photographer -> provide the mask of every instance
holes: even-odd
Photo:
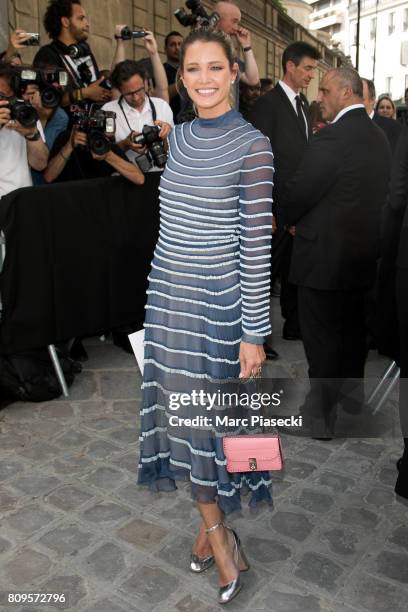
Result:
[[[32,180],[30,172],[30,167],[41,172],[46,167],[48,159],[48,150],[41,136],[41,126],[34,109],[32,107],[19,104],[22,114],[18,114],[20,121],[15,118],[16,106],[13,102],[13,97],[15,93],[12,88],[12,81],[14,73],[11,67],[5,64],[0,65],[0,153],[1,159],[0,182],[0,198],[16,189],[32,185]],[[24,127],[23,123],[29,124]]]
[[[170,101],[170,105],[172,109],[174,118],[176,118],[180,110],[180,100],[179,93],[177,89],[177,76],[179,65],[179,61],[180,49],[183,41],[183,37],[178,31],[172,31],[166,35],[165,42],[165,51],[167,60],[163,65],[166,72],[168,83],[168,89]]]
[[[156,39],[151,31],[146,30],[133,32],[126,26],[118,24],[115,28],[115,37],[117,44],[114,59],[111,68],[111,73],[117,65],[126,59],[125,46],[125,41],[135,39],[139,33],[141,35],[138,37],[143,39],[144,45],[149,56],[149,60],[150,64],[149,71],[151,71],[154,82],[154,86],[152,86],[152,96],[158,97],[169,103],[169,85],[165,68],[161,62]]]
[[[7,48],[4,52],[0,54],[0,61],[6,63],[14,65],[22,65],[22,59],[19,50],[22,49],[27,48],[26,42],[31,39],[32,34],[28,33],[21,29],[17,29],[10,33],[9,43]]]
[[[145,146],[133,143],[134,137],[141,134],[144,126],[149,125],[155,125],[160,127],[159,137],[164,144],[174,124],[172,111],[168,103],[159,98],[149,96],[146,91],[147,85],[144,74],[136,62],[132,60],[125,60],[117,65],[111,76],[112,84],[120,91],[121,97],[104,105],[103,110],[116,112],[116,141],[121,149],[125,152],[129,160],[133,162],[141,155],[147,151]],[[151,170],[160,170],[158,166],[153,166]]]
[[[251,35],[249,31],[241,27],[241,12],[238,6],[234,2],[222,0],[217,3],[214,8],[215,12],[219,15],[220,19],[217,24],[216,28],[229,35],[238,42],[242,49],[244,56],[244,63],[238,58],[235,59],[239,66],[239,79],[236,79],[234,94],[236,108],[238,108],[239,102],[239,80],[241,80],[246,85],[254,87],[258,85],[260,78],[255,56],[252,47]]]
[[[114,142],[104,154],[96,154],[89,146],[89,136],[75,124],[71,130],[67,130],[58,136],[50,155],[50,160],[43,174],[45,182],[59,182],[106,177],[116,172],[132,182],[140,185],[144,183],[144,176],[137,166],[129,162],[120,148]]]
[[[37,112],[39,117],[39,120],[43,129],[45,142],[49,150],[51,150],[58,135],[65,131],[68,126],[68,117],[66,112],[59,106],[51,107],[44,106],[38,85],[29,84],[22,97],[27,101],[30,102]],[[35,170],[31,171],[34,186],[35,185],[43,184],[45,181],[41,172]]]
[[[89,35],[89,22],[79,0],[51,0],[47,8],[44,18],[44,27],[51,39],[51,43],[40,48],[34,59],[34,66],[41,68],[50,65],[57,66],[67,71],[69,78],[69,86],[62,100],[62,106],[67,107],[71,104],[87,101],[103,104],[111,99],[112,95],[110,91],[102,86],[105,77],[99,78],[99,70],[95,59],[87,42]]]

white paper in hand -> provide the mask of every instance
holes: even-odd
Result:
[[[138,331],[128,335],[129,340],[131,344],[138,366],[142,375],[144,370],[144,329]]]

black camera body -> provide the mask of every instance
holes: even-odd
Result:
[[[110,78],[109,77],[105,77],[103,81],[100,84],[100,86],[108,91],[112,91],[113,87],[113,84]]]
[[[73,123],[79,131],[86,133],[88,143],[86,148],[97,155],[105,155],[111,148],[111,143],[116,131],[116,113],[112,111],[104,111],[91,105],[86,107],[76,106],[71,106],[71,110],[73,117]]]
[[[16,96],[12,96],[8,97],[0,94],[0,100],[6,100],[8,103],[6,107],[10,109],[11,119],[19,122],[23,127],[28,128],[34,127],[39,119],[38,114],[36,110],[31,104],[26,102],[24,99],[20,99]]]
[[[41,98],[42,105],[46,108],[55,108],[60,105],[62,97],[62,92],[68,83],[68,75],[66,71],[59,69],[43,69],[39,70],[31,68],[22,68],[17,74],[14,88],[18,95],[22,95],[30,83],[38,86]]]
[[[185,27],[202,28],[215,28],[221,17],[215,12],[208,14],[200,0],[187,0],[185,4],[187,8],[192,12],[189,14],[182,8],[177,9],[174,13],[175,16],[181,25]]]
[[[39,46],[40,44],[40,34],[38,33],[26,33],[30,35],[30,38],[20,44],[24,46],[30,47],[31,46]]]
[[[141,133],[132,137],[132,142],[139,145],[146,146],[148,150],[145,154],[139,155],[135,160],[141,171],[144,173],[148,172],[154,165],[163,169],[167,161],[167,155],[165,151],[163,143],[159,136],[160,130],[159,126],[144,125]]]
[[[123,27],[118,38],[120,38],[124,40],[129,40],[133,39],[142,38],[146,36],[147,35],[146,31],[142,30],[133,30],[128,26],[124,26],[126,27]]]

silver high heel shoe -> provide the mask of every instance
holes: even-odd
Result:
[[[200,558],[197,554],[191,552],[190,561],[190,570],[194,573],[201,573],[205,571],[211,567],[215,562],[214,556],[209,556],[204,558]]]
[[[238,568],[238,576],[226,585],[219,587],[218,603],[222,604],[226,604],[236,597],[242,588],[242,585],[239,572],[248,570],[250,566],[244,553],[242,547],[239,537],[233,529],[225,525],[222,522],[215,525],[210,528],[206,529],[206,533],[208,534],[216,530],[217,528],[222,526],[231,531],[234,540],[233,551],[233,558]]]

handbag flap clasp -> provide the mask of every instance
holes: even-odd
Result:
[[[252,471],[256,471],[257,469],[257,461],[255,457],[248,459],[249,463],[249,469]]]

